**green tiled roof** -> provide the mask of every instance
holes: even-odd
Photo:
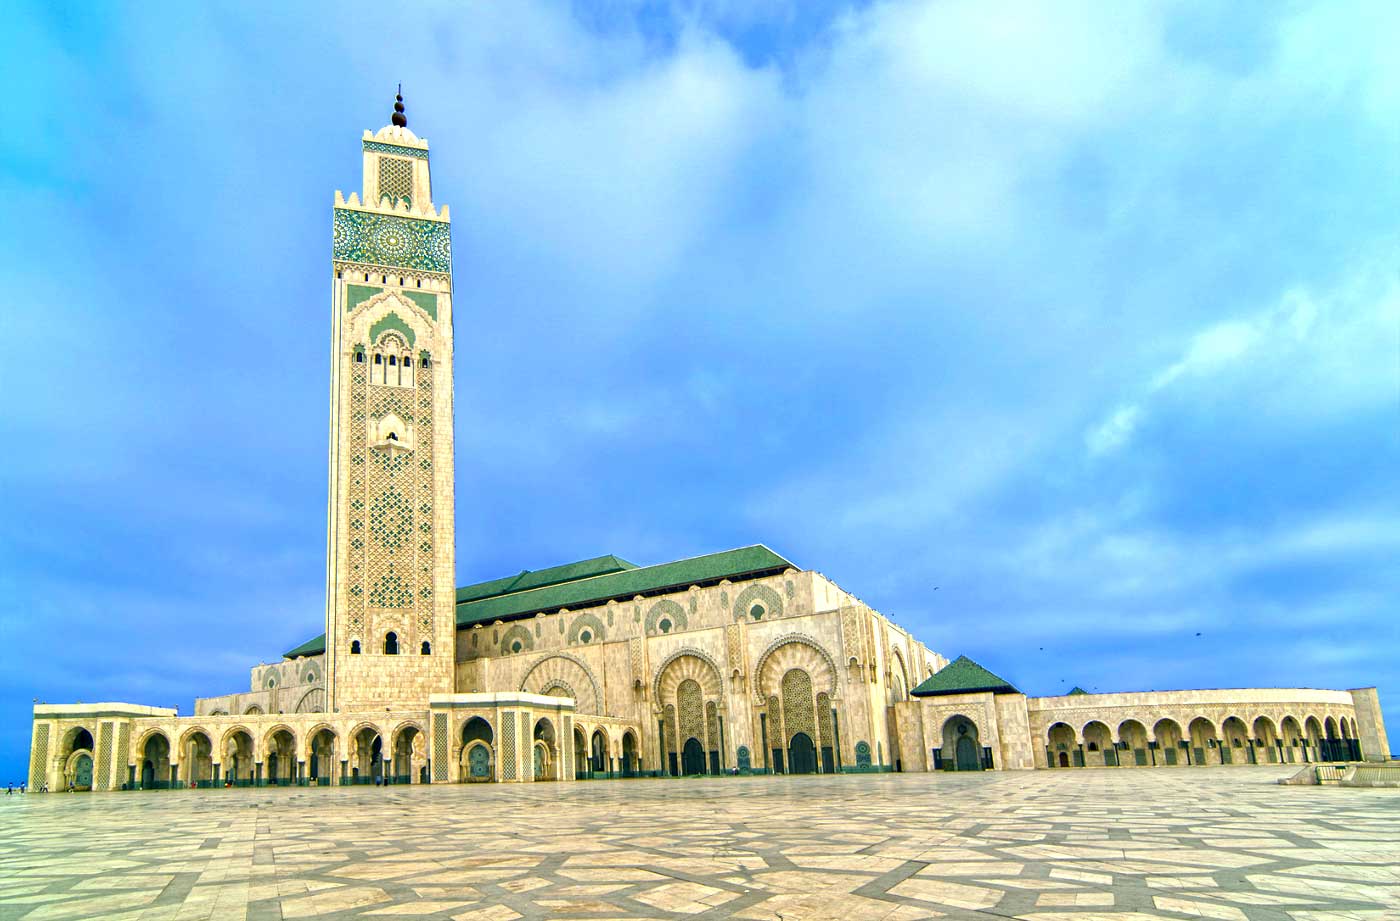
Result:
[[[966,656],[961,656],[914,688],[910,693],[921,697],[983,692],[1004,693],[1020,693],[1017,689],[1001,678],[990,672]]]
[[[623,599],[684,589],[690,585],[778,572],[796,566],[761,544],[642,568],[611,555],[475,584],[457,589],[456,622],[458,629],[497,620],[510,620],[561,608],[575,609]],[[287,658],[325,653],[324,633],[284,654]]]
[[[456,592],[456,600],[458,604],[511,593],[638,568],[633,564],[612,555],[608,555],[583,561],[535,571],[526,570],[516,575],[458,588]]]
[[[1078,686],[1076,686],[1070,690],[1066,696],[1076,696],[1081,695],[1088,696],[1088,692]]]
[[[456,625],[461,627],[524,616],[560,608],[578,608],[602,603],[614,599],[622,600],[641,594],[655,594],[670,590],[683,589],[689,585],[794,568],[792,564],[761,544],[678,561],[634,569],[457,604]]]
[[[305,642],[291,650],[282,654],[287,658],[295,658],[301,656],[306,656],[323,654],[325,650],[325,633]]]

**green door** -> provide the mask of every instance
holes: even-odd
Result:
[[[534,747],[533,756],[533,777],[538,780],[544,776],[545,772],[545,751],[543,747],[538,745]]]
[[[76,773],[74,785],[77,789],[90,789],[92,785],[93,764],[90,755],[81,753],[76,763]]]
[[[705,773],[705,757],[703,747],[699,741],[692,737],[686,741],[682,754],[682,772],[683,776],[701,775]]]
[[[468,757],[469,773],[470,780],[478,781],[489,780],[490,774],[490,757],[488,749],[482,745],[478,745],[471,750]]]
[[[971,771],[982,770],[977,746],[973,739],[965,735],[959,737],[956,744],[956,771]]]
[[[817,772],[816,751],[810,736],[803,732],[799,732],[794,735],[790,747],[790,771],[794,774],[809,774]]]

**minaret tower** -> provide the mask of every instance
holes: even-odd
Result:
[[[340,712],[425,707],[430,694],[454,690],[455,606],[453,407],[453,316],[449,208],[436,209],[431,196],[428,143],[408,129],[401,90],[389,126],[363,136],[362,194],[336,192],[333,214],[332,330],[326,638],[327,709]]]

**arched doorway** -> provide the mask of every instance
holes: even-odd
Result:
[[[540,718],[536,723],[533,731],[532,768],[532,776],[535,781],[555,780],[557,757],[556,737],[552,721],[547,718]]]
[[[334,773],[336,736],[330,728],[326,727],[316,731],[309,744],[310,749],[307,766],[311,784],[321,786],[328,786]]]
[[[637,754],[638,745],[636,735],[629,729],[624,733],[622,741],[622,777],[627,778],[636,777],[638,773]]]
[[[140,754],[141,763],[140,780],[141,789],[164,789],[170,786],[170,742],[163,732],[154,731],[144,740]]]
[[[74,727],[66,732],[54,764],[61,775],[61,789],[90,790],[92,785],[92,755],[94,745],[92,733],[85,727]],[[81,760],[84,753],[87,757],[85,761]],[[79,784],[80,779],[85,782]]]
[[[1082,735],[1085,741],[1086,763],[1093,766],[1117,766],[1116,751],[1108,726],[1099,721],[1091,721],[1082,728]]]
[[[1145,726],[1140,722],[1134,719],[1129,719],[1122,722],[1118,728],[1119,737],[1123,744],[1123,763],[1135,766],[1146,766],[1149,762],[1147,735]]]
[[[291,785],[295,780],[296,754],[296,741],[290,730],[282,727],[273,731],[268,737],[265,747],[266,753],[264,761],[265,782],[270,785]]]
[[[799,731],[793,735],[789,749],[789,761],[791,773],[798,774],[817,773],[816,749],[811,737],[805,732]]]
[[[944,770],[969,771],[977,771],[982,769],[982,754],[978,727],[971,719],[962,715],[955,715],[945,721],[942,728],[941,766]]]
[[[590,776],[588,768],[588,744],[586,735],[581,726],[575,726],[573,736],[573,747],[575,774],[576,779],[586,779]]]
[[[1062,722],[1057,722],[1049,728],[1047,736],[1048,760],[1051,765],[1059,767],[1083,766],[1083,757],[1078,745],[1076,735],[1072,727]]]
[[[1211,753],[1218,751],[1216,747],[1216,732],[1214,724],[1209,720],[1203,717],[1197,717],[1188,724],[1188,731],[1190,738],[1190,749],[1192,756],[1191,764],[1199,766],[1219,762],[1218,757],[1213,757]]]
[[[1185,759],[1180,755],[1184,750],[1182,734],[1179,724],[1174,720],[1169,718],[1165,718],[1158,721],[1155,725],[1153,731],[1157,746],[1162,755],[1162,763],[1171,766],[1185,763]]]
[[[181,762],[183,766],[183,779],[187,786],[191,785],[210,786],[213,776],[212,743],[208,735],[202,730],[193,730],[185,736],[182,743]]]
[[[402,784],[413,782],[415,747],[421,747],[420,737],[422,733],[416,725],[410,724],[400,728],[394,742],[392,768],[392,783]]]
[[[1281,740],[1283,748],[1284,760],[1289,763],[1297,763],[1304,760],[1303,747],[1303,732],[1299,722],[1295,717],[1289,715],[1284,717],[1280,725]]]
[[[1253,747],[1250,743],[1249,731],[1243,720],[1236,716],[1231,716],[1222,721],[1221,728],[1220,748],[1221,762],[1226,764],[1241,763],[1251,763],[1255,761]]]
[[[594,730],[591,739],[591,747],[590,770],[596,776],[609,776],[611,767],[606,736],[601,728]]]
[[[463,782],[478,783],[491,781],[493,776],[492,753],[493,731],[488,721],[479,716],[474,716],[465,723],[462,732],[462,763],[461,778]]]
[[[1256,760],[1262,760],[1267,763],[1278,763],[1282,760],[1280,738],[1272,720],[1265,716],[1258,716],[1253,723],[1254,742],[1256,747]]]
[[[384,770],[383,757],[384,746],[380,732],[374,726],[363,726],[352,737],[352,756],[350,760],[351,784],[371,784],[382,783]]]
[[[246,729],[237,728],[226,733],[222,744],[223,752],[223,775],[225,784],[236,786],[247,786],[252,784],[254,779],[254,739]]]
[[[703,746],[698,739],[691,737],[685,741],[682,752],[681,765],[682,776],[693,776],[705,774],[705,759]]]

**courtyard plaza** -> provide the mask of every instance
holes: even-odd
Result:
[[[1295,766],[1237,766],[1170,769],[707,778],[534,784],[242,789],[9,797],[0,812],[0,919],[147,919],[448,918],[460,921],[527,919],[686,918],[802,919],[1039,918],[1111,919],[1206,918],[1230,921],[1400,919],[1400,790],[1277,785]]]

